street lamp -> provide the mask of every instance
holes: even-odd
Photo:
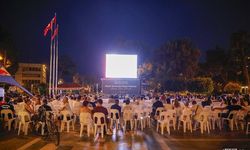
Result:
[[[6,68],[10,67],[12,63],[11,62],[8,58],[7,60],[7,56],[6,51],[5,49],[4,52],[0,54],[0,61],[1,65],[5,67]]]
[[[3,65],[5,68],[6,66],[5,67],[6,63],[6,50],[4,50],[3,53],[0,54],[0,57],[1,65]]]

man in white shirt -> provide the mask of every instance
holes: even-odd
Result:
[[[63,104],[61,100],[60,101],[60,97],[55,98],[57,99],[53,99],[49,106],[53,109],[55,110],[53,111],[59,111],[62,107]]]

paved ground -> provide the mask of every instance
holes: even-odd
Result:
[[[225,149],[227,148],[232,150],[233,149],[241,150],[250,149],[250,136],[245,135],[243,131],[226,132],[224,131],[213,131],[209,134],[205,133],[202,136],[198,130],[193,133],[186,132],[185,134],[181,131],[173,131],[170,136],[166,134],[162,135],[156,133],[154,129],[147,129],[143,132],[138,131],[134,132],[131,131],[124,134],[122,131],[114,132],[112,136],[107,136],[103,139],[99,137],[99,138],[94,139],[93,134],[89,139],[85,134],[81,139],[79,136],[79,129],[77,130],[69,133],[63,132],[61,135],[61,142],[60,146],[56,147],[53,143],[47,142],[43,140],[38,136],[33,135],[30,133],[28,137],[23,135],[17,136],[17,132],[0,131],[0,150],[25,150],[23,149],[31,150],[35,150],[39,149],[44,150],[98,150],[152,150],[182,149],[187,150],[196,150],[194,149],[202,150]]]
[[[174,132],[170,135],[172,136],[167,135],[161,136],[164,137],[164,142],[172,149],[179,149],[192,150],[196,149],[201,150],[206,150],[229,149],[235,149],[240,150],[250,149],[250,136],[245,135],[245,132],[241,131],[227,132],[217,130],[219,131],[213,131],[209,134],[205,133],[201,136],[200,132],[196,131],[194,133],[190,133],[188,132],[184,134],[185,133],[178,131],[179,132]]]

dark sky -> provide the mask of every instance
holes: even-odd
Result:
[[[69,54],[77,64],[79,73],[87,73],[103,75],[103,70],[105,53],[111,51],[116,51],[116,45],[119,39],[134,41],[140,41],[152,49],[157,48],[166,41],[186,37],[190,38],[203,52],[218,45],[225,48],[229,46],[230,33],[242,30],[250,31],[250,4],[249,0],[236,0],[232,1],[226,0],[209,0],[205,1],[201,0],[183,0],[163,1],[153,0],[149,1],[145,0],[69,0],[59,0],[55,1],[51,0],[1,0],[0,5],[0,25],[11,33],[17,47],[21,52],[22,61],[49,62],[49,46],[50,44],[49,37],[43,37],[43,31],[45,27],[54,15],[55,11],[57,14],[57,20],[60,26],[59,33],[59,48],[60,54]]]

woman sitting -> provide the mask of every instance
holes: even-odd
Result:
[[[67,117],[67,120],[70,120],[70,116],[73,120],[74,117],[71,109],[69,104],[68,99],[69,98],[65,97],[63,99],[63,105],[61,109],[59,110],[60,112],[63,111],[68,111],[70,114],[71,115]],[[63,120],[63,116],[62,116],[57,119],[62,120]]]
[[[34,115],[35,114],[34,107],[33,109],[32,103],[30,99],[25,99],[25,104],[24,105],[25,111],[27,111],[30,115]]]
[[[63,105],[61,109],[59,110],[62,111],[69,111],[72,115],[72,111],[70,107],[69,102],[67,97],[64,97],[63,100]]]

